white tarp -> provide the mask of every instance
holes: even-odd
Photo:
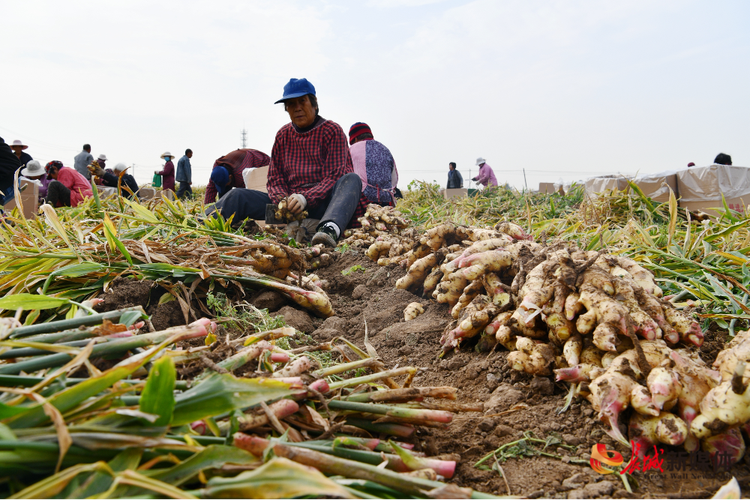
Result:
[[[711,165],[704,167],[695,167],[684,170],[677,173],[679,193],[683,202],[720,201],[722,193],[727,200],[739,198],[747,199],[750,203],[750,169],[745,167],[722,165]]]

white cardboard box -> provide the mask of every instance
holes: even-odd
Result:
[[[468,194],[468,189],[464,188],[454,188],[442,190],[445,198],[449,199],[461,197],[466,197]]]
[[[670,189],[675,195],[675,197],[679,197],[679,193],[677,183],[677,172],[661,172],[663,173],[652,174],[636,178],[632,180],[643,192],[645,196],[647,196],[657,202],[668,202],[670,195]]]
[[[605,175],[607,176],[602,176],[590,178],[585,181],[585,187],[586,193],[592,196],[596,196],[596,194],[608,192],[612,190],[625,191],[629,190],[628,180],[629,179],[622,175]]]

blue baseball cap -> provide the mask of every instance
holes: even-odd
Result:
[[[221,166],[216,166],[212,171],[210,178],[213,182],[220,197],[224,195],[229,189],[229,173],[226,168]]]
[[[292,78],[284,87],[284,93],[282,98],[274,103],[275,104],[280,103],[286,100],[303,96],[309,94],[316,95],[314,86],[305,78],[300,79]]]

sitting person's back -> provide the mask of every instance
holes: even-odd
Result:
[[[350,148],[354,172],[358,174],[362,181],[362,193],[369,203],[374,203],[382,205],[394,205],[394,194],[398,179],[398,174],[395,162],[389,148],[374,139],[371,129],[366,123],[358,122],[351,126],[349,133],[351,147]]]

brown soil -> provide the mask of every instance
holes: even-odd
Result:
[[[325,341],[341,335],[363,348],[366,328],[369,340],[388,367],[415,366],[421,368],[414,381],[414,386],[452,386],[459,389],[458,402],[482,407],[484,411],[459,413],[447,429],[421,427],[412,441],[421,449],[432,455],[457,453],[460,457],[454,483],[488,493],[503,495],[511,494],[534,498],[626,497],[637,498],[708,498],[734,475],[744,490],[750,488],[750,460],[747,456],[728,473],[719,474],[692,472],[676,477],[665,468],[665,472],[634,473],[638,486],[634,494],[627,493],[618,475],[599,475],[588,465],[592,447],[599,442],[629,458],[630,451],[607,436],[589,403],[576,399],[566,412],[557,414],[566,402],[567,386],[553,383],[551,378],[534,377],[511,370],[506,363],[507,351],[477,353],[468,341],[459,351],[440,356],[439,338],[452,320],[447,306],[395,288],[393,283],[406,272],[398,266],[379,267],[360,251],[350,250],[343,254],[334,252],[331,266],[316,271],[317,275],[329,283],[327,291],[337,315],[324,321],[289,306],[287,301],[255,293],[249,295],[251,301],[258,300],[257,307],[268,307],[284,315],[287,323],[302,331],[311,331],[314,340]],[[126,305],[141,305],[151,314],[154,327],[162,328],[186,323],[176,301],[154,307],[164,290],[153,282],[115,281],[97,309],[103,311]],[[481,470],[473,465],[498,447],[522,438],[526,431],[541,439],[553,438],[554,443],[544,451],[557,457],[511,458],[499,465],[505,477],[496,470]],[[206,354],[207,361],[197,361],[181,369],[180,378],[189,378],[233,353],[226,345]],[[699,353],[708,363],[712,362],[726,339],[726,332],[710,331]],[[403,309],[414,300],[424,305],[425,313],[408,323],[403,320]],[[236,375],[250,376],[256,367],[250,365]]]

